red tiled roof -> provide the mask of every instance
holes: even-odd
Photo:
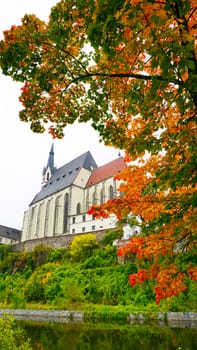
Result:
[[[94,169],[90,177],[86,186],[87,187],[89,187],[98,183],[108,178],[113,177],[119,172],[127,167],[127,166],[122,157],[119,157],[119,158],[108,163],[98,168]]]

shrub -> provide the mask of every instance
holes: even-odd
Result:
[[[85,261],[83,265],[83,268],[87,269],[88,268],[92,268],[105,266],[105,260],[101,257],[97,255],[96,256],[92,256]]]
[[[61,262],[65,260],[70,258],[70,253],[69,249],[61,248],[57,249],[56,249],[51,252],[49,257],[49,261],[52,262]]]
[[[25,335],[23,331],[19,328],[16,325],[13,319],[14,318],[4,316],[4,318],[0,318],[0,349],[3,350],[32,350],[32,348],[30,345],[30,341],[26,339],[25,341]]]
[[[110,245],[112,244],[114,240],[119,239],[121,238],[123,234],[123,230],[120,228],[118,228],[113,230],[107,231],[106,232],[106,233],[102,239],[102,243],[105,245]]]
[[[74,278],[67,278],[63,280],[60,286],[64,297],[64,299],[73,304],[74,303],[80,303],[84,301],[84,297],[82,289],[77,281],[76,282]]]
[[[39,245],[34,248],[33,253],[32,260],[33,258],[33,263],[35,267],[40,266],[44,264],[49,261],[48,260],[49,256],[52,250],[52,248],[43,245]]]
[[[0,262],[0,272],[2,273],[9,272],[7,273],[12,274],[15,269],[15,264],[18,259],[18,257],[19,253],[14,252],[10,252],[8,255],[4,256],[4,257],[3,261]]]
[[[8,245],[1,244],[0,247],[0,261],[4,260],[8,255],[11,251],[11,247],[12,246]]]
[[[70,246],[71,252],[71,256],[74,261],[83,261],[87,258],[88,258],[92,255],[94,250],[98,248],[99,245],[94,234],[84,234],[74,238],[71,244],[71,248]]]
[[[45,301],[44,288],[44,286],[40,277],[39,276],[34,274],[35,275],[32,275],[28,281],[26,286],[25,289],[25,297],[26,297],[28,302],[41,302]]]

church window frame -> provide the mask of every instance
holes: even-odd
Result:
[[[65,234],[68,230],[68,220],[69,204],[69,195],[67,192],[64,196],[64,209],[63,224],[63,228]]]
[[[112,185],[110,185],[109,188],[109,200],[115,199],[114,198],[114,189]]]
[[[79,201],[76,206],[76,213],[78,216],[81,212],[81,204]]]

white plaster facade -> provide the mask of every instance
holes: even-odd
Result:
[[[42,189],[35,197],[27,210],[24,214],[23,226],[22,230],[21,241],[26,241],[31,239],[55,236],[65,234],[71,234],[96,231],[113,228],[115,227],[116,220],[113,215],[105,219],[96,219],[91,215],[88,214],[88,209],[94,204],[101,204],[119,195],[118,188],[118,181],[113,179],[117,173],[127,166],[121,157],[99,168],[89,152],[82,155],[57,170],[54,166],[54,153],[52,148],[50,152],[47,166],[43,169]]]

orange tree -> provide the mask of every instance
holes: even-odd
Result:
[[[186,290],[187,278],[197,280],[195,251],[197,224],[196,162],[197,66],[196,55],[197,9],[195,0],[86,0],[62,0],[52,9],[48,23],[43,22],[33,15],[25,15],[20,26],[13,26],[4,32],[4,39],[0,43],[0,65],[4,75],[9,75],[16,81],[24,82],[20,97],[23,107],[20,113],[20,120],[29,122],[33,131],[42,132],[47,128],[53,137],[63,137],[63,129],[67,124],[71,124],[76,120],[80,122],[91,121],[93,126],[99,133],[104,142],[124,150],[129,167],[117,176],[122,182],[120,189],[123,195],[107,203],[101,208],[94,207],[90,210],[97,215],[107,215],[113,211],[119,218],[131,213],[143,217],[142,235],[131,239],[129,243],[118,251],[119,255],[135,254],[145,264],[136,274],[129,277],[130,284],[141,283],[148,278],[156,281],[155,291],[157,303],[163,298],[178,294]]]

